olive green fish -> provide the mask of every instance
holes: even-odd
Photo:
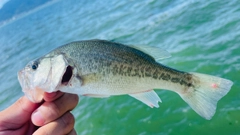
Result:
[[[215,112],[217,103],[220,99],[228,93],[233,83],[229,80],[209,75],[197,73],[190,73],[176,70],[163,65],[159,63],[159,60],[170,57],[169,53],[156,47],[126,45],[104,40],[84,40],[70,43],[62,46],[52,51],[46,55],[31,62],[22,70],[18,72],[18,78],[23,91],[30,100],[34,102],[41,102],[43,96],[43,92],[50,92],[59,91],[93,97],[108,97],[114,95],[120,95],[127,94],[151,107],[159,107],[158,102],[162,102],[158,96],[154,91],[154,89],[162,89],[174,91],[180,95],[184,101],[188,103],[198,114],[206,119],[211,119]]]

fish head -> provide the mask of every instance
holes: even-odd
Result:
[[[63,76],[66,71],[68,65],[63,55],[59,55],[53,56],[47,55],[45,56],[40,58],[32,61],[27,64],[23,69],[18,72],[18,79],[22,88],[22,90],[28,98],[30,100],[35,103],[37,103],[42,101],[44,92],[48,92],[49,93],[57,91],[58,86],[62,83]]]

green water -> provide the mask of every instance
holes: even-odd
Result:
[[[0,28],[0,95],[0,110],[4,109],[23,95],[17,79],[17,71],[24,67],[28,61],[40,56],[61,45],[75,40],[92,39],[98,38],[107,39],[129,44],[158,46],[167,50],[172,54],[172,57],[161,61],[162,63],[179,70],[209,74],[232,80],[235,83],[229,93],[219,101],[215,116],[210,120],[205,120],[198,115],[174,92],[162,90],[155,90],[163,102],[159,104],[161,108],[156,108],[152,109],[138,101],[126,95],[100,99],[85,97],[80,97],[80,102],[73,112],[76,119],[75,128],[79,134],[95,135],[102,134],[110,135],[115,134],[123,135],[127,134],[132,135],[136,134],[143,135],[153,134],[186,135],[209,135],[235,135],[240,134],[240,62],[240,1],[236,0],[229,1],[213,0],[209,1],[205,0],[185,0],[167,1],[149,0],[140,2],[136,0],[128,1],[95,0],[89,1],[85,0],[81,1],[76,1],[72,0],[66,1],[62,0],[35,10],[12,21]]]

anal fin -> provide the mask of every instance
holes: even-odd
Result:
[[[98,98],[106,98],[111,96],[108,95],[104,95],[90,94],[84,94],[86,95],[82,95],[84,96]]]
[[[158,108],[159,107],[158,102],[162,102],[158,95],[152,90],[150,91],[140,93],[128,94],[131,96],[147,105],[152,108],[154,107]]]

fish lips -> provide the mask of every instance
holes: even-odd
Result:
[[[42,101],[43,99],[43,95],[44,91],[37,87],[35,87],[31,84],[31,80],[30,79],[32,78],[29,78],[29,73],[26,71],[29,69],[24,68],[24,69],[19,71],[18,74],[18,79],[20,84],[22,88],[22,90],[26,96],[30,101],[34,103],[38,103]]]

